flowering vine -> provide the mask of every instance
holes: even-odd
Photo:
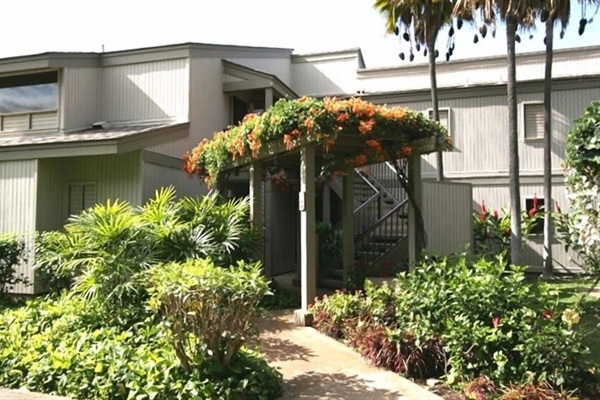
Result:
[[[329,98],[321,99],[303,97],[296,100],[282,99],[260,116],[250,113],[237,125],[215,134],[211,140],[205,139],[184,156],[184,170],[191,175],[198,175],[209,185],[214,184],[219,174],[237,162],[241,163],[261,158],[261,151],[269,149],[271,145],[283,145],[287,151],[297,150],[304,141],[315,142],[322,147],[323,157],[320,174],[327,176],[360,166],[384,161],[390,157],[384,149],[384,141],[393,141],[398,149],[396,156],[400,158],[410,156],[420,139],[431,139],[435,145],[426,151],[449,150],[452,144],[445,128],[420,113],[401,107],[390,107],[375,105],[358,98],[343,99]],[[350,139],[359,144],[352,152],[335,153],[341,138]]]

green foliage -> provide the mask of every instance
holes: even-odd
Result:
[[[120,399],[272,399],[280,393],[281,374],[271,368],[255,353],[242,349],[235,360],[217,375],[206,366],[189,371],[181,367],[171,343],[168,327],[149,314],[126,329],[106,322],[104,312],[92,303],[64,296],[56,300],[33,300],[24,307],[0,313],[0,386],[12,388],[25,387],[29,390],[72,397],[83,400]]]
[[[510,215],[507,209],[503,209],[501,214],[496,210],[492,211],[486,207],[485,202],[481,202],[478,212],[473,214],[474,254],[492,260],[496,258],[499,254],[506,254],[506,260],[510,260],[510,244],[511,238]],[[537,205],[537,201],[534,197],[534,207],[530,210],[523,210],[521,218],[521,230],[523,238],[528,238],[532,230],[539,221],[540,217],[543,213],[543,207]]]
[[[316,230],[319,246],[319,270],[322,274],[323,271],[328,271],[334,268],[340,261],[342,256],[343,250],[342,229],[335,227],[328,221],[322,221],[317,223]]]
[[[259,307],[266,310],[275,310],[298,309],[301,305],[301,297],[299,291],[290,290],[282,286],[274,279],[272,279],[269,284],[269,290],[272,294],[271,295],[267,294],[260,302]]]
[[[27,280],[25,279],[17,273],[17,267],[19,263],[25,261],[25,244],[23,240],[11,235],[0,235],[0,300],[4,300],[6,295],[16,284],[23,283],[27,283]]]
[[[260,263],[246,264],[242,261],[229,268],[216,267],[209,259],[196,259],[183,264],[177,263],[164,264],[153,268],[149,271],[150,308],[157,310],[161,310],[169,323],[174,347],[184,369],[191,370],[208,362],[215,364],[215,368],[226,366],[235,358],[241,346],[252,332],[252,320],[256,315],[258,303],[268,291],[268,282],[262,273]]]
[[[437,376],[444,374],[448,383],[467,381],[480,376],[487,376],[497,384],[545,382],[553,387],[577,387],[585,375],[582,357],[588,350],[582,343],[585,335],[579,324],[581,311],[575,308],[569,309],[560,304],[558,295],[544,288],[534,291],[525,279],[523,268],[508,265],[502,257],[495,260],[479,259],[471,262],[465,255],[456,255],[450,258],[436,259],[427,257],[411,274],[400,274],[394,282],[394,287],[375,288],[368,282],[364,291],[353,294],[339,293],[319,301],[312,308],[317,329],[348,342],[373,363],[414,377]]]
[[[37,235],[35,242],[35,266],[36,278],[44,289],[50,292],[57,292],[69,288],[72,283],[73,277],[69,271],[61,267],[66,261],[64,256],[65,250],[69,248],[71,236],[65,234],[57,231],[51,231],[49,232],[42,232]]]
[[[247,199],[223,202],[216,193],[206,196],[200,200],[188,198],[176,199],[173,187],[157,191],[155,198],[148,201],[143,207],[135,208],[126,202],[117,201],[95,206],[72,218],[64,233],[42,234],[38,241],[36,263],[52,290],[72,280],[72,295],[80,295],[90,300],[97,300],[110,307],[133,303],[141,304],[146,296],[142,273],[152,266],[161,262],[184,261],[189,258],[200,257],[211,257],[215,262],[227,265],[240,258],[250,259],[254,248],[254,236],[249,217],[249,203]]]
[[[564,164],[569,205],[569,213],[561,213],[559,208],[556,215],[557,235],[563,242],[567,248],[575,251],[583,261],[582,267],[589,273],[596,276],[600,276],[600,136],[600,101],[596,101],[589,106],[583,116],[577,120],[567,137],[566,155]]]

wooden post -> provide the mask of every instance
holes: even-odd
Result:
[[[348,279],[348,274],[351,268],[353,267],[355,259],[354,234],[354,205],[353,188],[354,184],[353,177],[353,171],[351,171],[349,175],[343,177],[343,196],[342,203],[343,212],[342,216],[343,236],[343,280],[345,284]]]
[[[258,233],[259,237],[257,248],[257,258],[265,263],[264,256],[264,212],[263,205],[264,203],[262,187],[262,165],[257,160],[250,165],[249,172],[250,184],[249,188],[250,206],[250,218],[253,225]],[[265,265],[265,270],[269,275],[270,271],[270,266]]]
[[[274,93],[272,88],[266,88],[265,91],[265,102],[264,107],[265,111],[270,107],[273,105],[274,99]]]
[[[295,311],[294,316],[296,324],[304,326],[308,326],[312,324],[312,316],[307,313],[308,307],[313,301],[316,295],[316,280],[317,274],[316,255],[317,251],[316,246],[316,226],[315,187],[315,149],[314,145],[304,145],[300,151],[300,181],[299,204],[300,216],[301,252],[300,256],[301,262],[300,266],[301,274],[301,309]]]
[[[412,270],[419,259],[422,251],[423,250],[421,241],[416,239],[422,236],[424,227],[419,224],[415,210],[412,202],[409,202],[408,221],[408,230],[409,236],[408,240],[409,270]],[[421,170],[421,156],[417,153],[413,153],[408,161],[408,184],[414,201],[420,210],[422,210],[422,193]]]

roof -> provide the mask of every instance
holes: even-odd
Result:
[[[151,124],[136,124],[114,127],[110,127],[106,129],[89,129],[68,133],[51,132],[39,133],[31,133],[18,135],[0,135],[0,160],[6,160],[84,155],[124,153],[188,136],[189,132],[189,122],[159,122]]]
[[[258,78],[263,80],[266,87],[274,87],[280,93],[294,98],[298,97],[297,93],[278,77],[274,74],[227,60],[222,60],[224,68],[224,73],[233,76],[237,77],[246,81]],[[236,82],[225,82],[223,85],[225,92],[236,91]]]

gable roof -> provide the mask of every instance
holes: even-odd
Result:
[[[278,91],[278,92],[291,98],[295,98],[299,97],[294,91],[277,76],[268,72],[249,67],[227,60],[222,61],[224,68],[222,73],[237,78],[235,81],[227,81],[223,83],[223,90],[225,93],[238,91],[271,87]]]

